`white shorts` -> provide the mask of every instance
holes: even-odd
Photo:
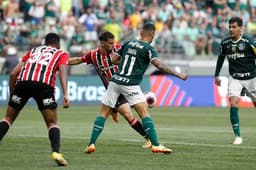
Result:
[[[229,76],[228,87],[228,93],[229,97],[234,96],[238,96],[239,98],[242,89],[243,87],[247,89],[248,92],[252,95],[253,99],[253,101],[256,101],[256,78],[251,79],[247,80],[239,80],[235,79],[231,76]]]
[[[108,86],[107,90],[103,98],[102,103],[113,108],[114,108],[118,98],[121,93],[124,96],[128,102],[130,106],[132,106],[138,103],[145,102],[146,100],[144,94],[141,89],[139,85],[129,86],[119,85],[113,82],[110,82]]]

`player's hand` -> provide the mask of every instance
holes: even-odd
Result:
[[[221,84],[221,80],[217,77],[215,77],[215,84],[218,86],[222,85]]]
[[[186,74],[181,74],[179,77],[181,78],[179,79],[186,80],[188,79],[188,75]]]
[[[67,96],[64,96],[63,99],[63,108],[69,108],[70,102]]]

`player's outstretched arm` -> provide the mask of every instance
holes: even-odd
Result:
[[[71,57],[73,58],[69,58],[68,64],[71,65],[77,65],[82,63],[83,62],[81,58],[82,57]]]
[[[177,77],[183,80],[185,80],[189,77],[188,76],[187,74],[179,73],[173,70],[172,70],[169,68],[163,65],[160,60],[156,58],[155,60],[154,58],[151,62],[154,66],[162,72],[166,74],[172,75]]]

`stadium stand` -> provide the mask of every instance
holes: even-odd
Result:
[[[41,43],[44,35],[50,32],[57,32],[61,37],[61,41],[62,49],[66,50],[73,55],[81,55],[80,51],[84,49],[92,49],[98,45],[94,38],[112,23],[112,19],[115,18],[115,25],[112,29],[116,35],[118,31],[113,28],[118,28],[119,43],[123,43],[127,40],[138,37],[141,25],[145,22],[154,22],[157,29],[157,34],[155,40],[152,44],[158,50],[159,56],[172,66],[183,61],[192,67],[194,62],[202,63],[207,61],[207,65],[215,62],[218,51],[219,41],[227,35],[227,21],[232,15],[237,15],[243,18],[244,22],[244,31],[255,36],[256,21],[255,14],[256,4],[254,0],[247,0],[246,2],[241,0],[236,1],[230,0],[208,0],[204,1],[194,0],[98,0],[70,0],[66,1],[56,0],[2,0],[0,4],[0,67],[2,64],[2,59],[6,52],[5,46],[14,45],[17,47],[20,58],[26,50]],[[72,68],[70,74],[85,74],[79,71],[85,69],[76,68]],[[86,69],[86,74],[92,73],[90,69]],[[204,71],[197,74],[205,73]]]

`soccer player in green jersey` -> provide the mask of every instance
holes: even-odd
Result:
[[[78,57],[73,57],[69,59],[69,65],[75,65],[83,63],[89,64],[94,66],[96,71],[106,89],[113,74],[118,70],[118,66],[111,63],[113,53],[121,46],[117,43],[114,43],[114,35],[107,31],[101,33],[99,37],[100,45],[96,49],[87,51],[84,56]],[[118,123],[118,112],[124,117],[132,128],[142,136],[146,139],[146,143],[141,147],[146,148],[151,148],[151,143],[149,139],[148,139],[140,121],[133,115],[130,107],[127,100],[121,95],[120,95],[114,108],[111,114],[114,121]],[[85,153],[91,153],[95,152],[95,147],[93,147],[101,133],[104,128],[108,115],[98,115],[95,120],[92,130],[90,141],[91,147],[89,150],[85,150]],[[102,127],[99,130],[98,127]]]
[[[152,46],[150,46],[155,34],[155,27],[153,23],[145,23],[141,31],[141,36],[139,40],[133,40],[129,41],[123,45],[121,47],[113,56],[112,61],[115,64],[119,64],[118,70],[112,77],[105,95],[104,96],[102,102],[102,107],[99,115],[106,115],[110,113],[113,107],[114,107],[119,95],[122,94],[127,100],[131,106],[133,106],[136,111],[139,115],[142,120],[142,124],[145,131],[152,144],[152,152],[170,153],[174,151],[164,146],[159,143],[155,128],[152,119],[149,114],[147,105],[145,101],[145,97],[139,85],[148,66],[151,63],[164,73],[167,74],[173,75],[181,79],[186,80],[188,76],[184,74],[176,72],[164,66],[157,57],[157,53]],[[91,145],[90,142],[86,149],[86,150],[90,149]]]
[[[228,59],[229,69],[229,74],[228,93],[230,104],[230,118],[235,137],[233,144],[238,145],[242,144],[243,141],[240,132],[238,110],[240,95],[242,88],[245,88],[250,94],[251,99],[255,102],[256,100],[256,77],[255,62],[256,46],[256,42],[253,38],[246,34],[242,34],[242,30],[243,22],[241,18],[237,17],[232,17],[229,21],[229,32],[230,36],[222,41],[220,45],[220,54],[218,57],[215,72],[215,84],[220,87],[221,81],[218,77],[224,61],[225,57]]]

